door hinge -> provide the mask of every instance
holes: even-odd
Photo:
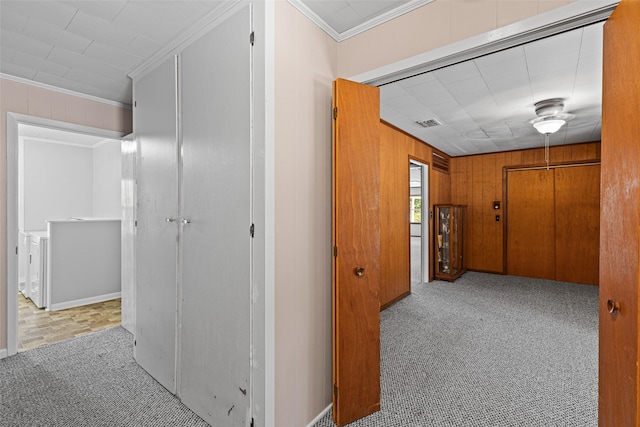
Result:
[[[16,246],[16,255],[18,255],[18,246]]]
[[[333,257],[337,257],[338,255],[338,250],[337,246],[334,246],[333,249]]]
[[[338,396],[338,389],[337,384],[334,383],[333,389],[336,400]]]
[[[333,109],[333,119],[336,120],[338,115],[338,109],[339,108],[335,107]]]
[[[254,424],[254,419],[252,418],[250,423],[250,427],[255,427]]]
[[[255,36],[254,32],[251,32],[250,35],[250,43],[253,47],[255,40]]]
[[[137,107],[137,101],[134,101],[134,107]]]
[[[255,228],[254,224],[251,224],[250,229],[250,234],[251,238],[254,238],[255,232]]]

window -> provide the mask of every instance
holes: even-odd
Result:
[[[410,196],[409,218],[411,223],[421,223],[422,217],[422,203],[421,196]]]

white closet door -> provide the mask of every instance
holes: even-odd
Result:
[[[177,174],[178,156],[176,133],[176,93],[175,60],[172,58],[135,83],[135,132],[139,147],[137,232],[136,241],[136,298],[135,357],[138,363],[166,388],[175,393],[176,315],[177,232],[178,186]]]
[[[227,426],[246,426],[250,416],[250,334],[251,224],[251,83],[250,8],[246,5],[181,54],[183,158],[182,218],[182,268],[179,373],[178,394],[185,404],[212,425]]]

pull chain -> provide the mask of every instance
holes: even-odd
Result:
[[[545,161],[547,168],[548,171],[549,169],[549,134],[547,133],[545,133]]]

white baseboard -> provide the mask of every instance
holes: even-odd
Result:
[[[65,302],[53,304],[46,308],[47,311],[55,311],[62,310],[75,307],[87,305],[119,298],[121,297],[121,292],[117,292],[115,293],[108,294],[87,298],[81,299]]]
[[[0,349],[0,359],[3,359],[7,357],[8,353],[7,349]]]
[[[332,407],[332,403],[331,403],[319,414],[306,426],[309,427],[313,427]]]

